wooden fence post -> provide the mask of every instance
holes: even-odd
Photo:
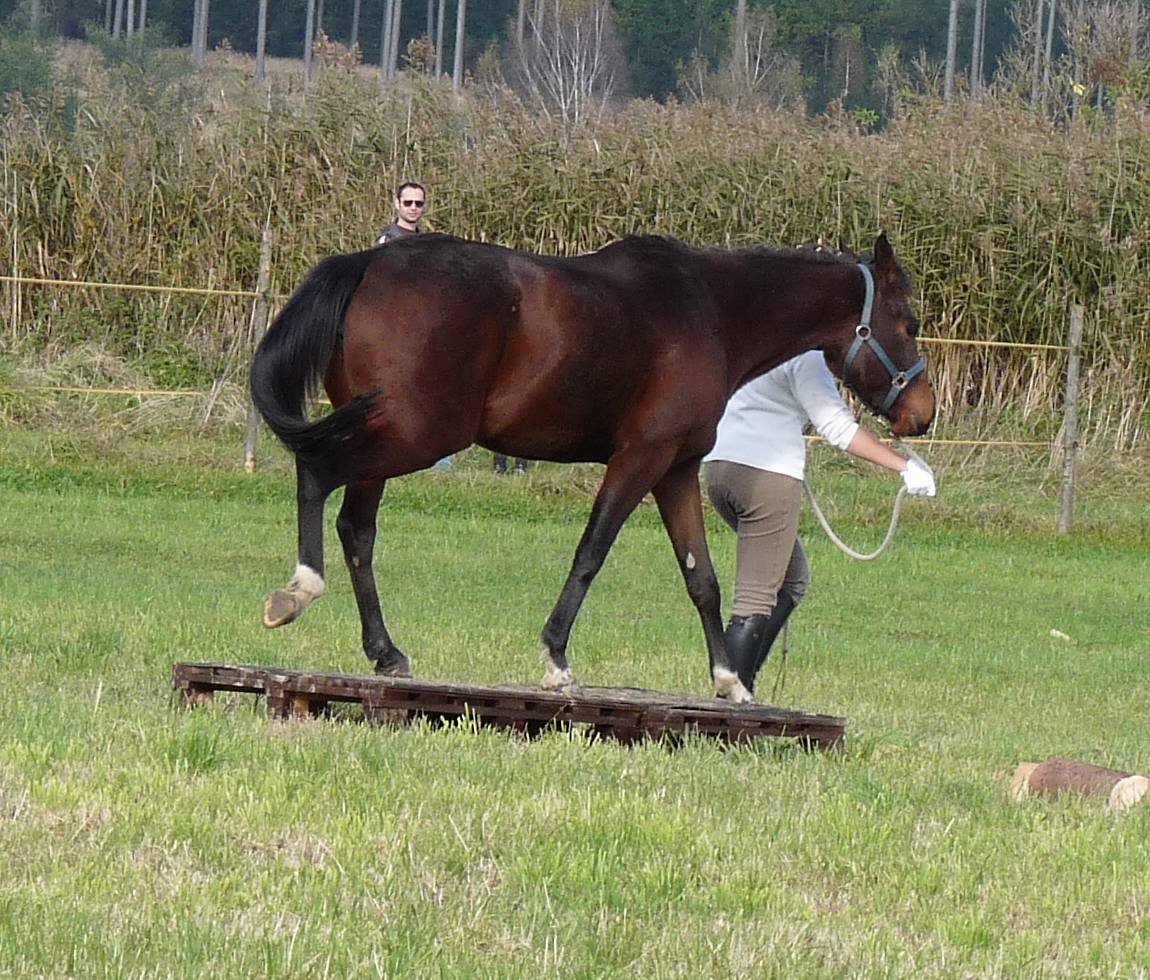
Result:
[[[1084,311],[1082,305],[1074,305],[1071,309],[1069,336],[1069,347],[1066,383],[1061,504],[1058,533],[1063,536],[1069,535],[1072,525],[1074,504],[1076,452],[1078,445],[1078,421],[1079,373]]]
[[[267,328],[270,306],[271,257],[273,238],[269,223],[265,225],[262,235],[257,283],[257,296],[254,302],[252,327],[253,341],[253,349],[260,341]],[[246,473],[253,473],[255,469],[255,454],[258,437],[260,419],[254,404],[249,404],[244,455],[244,469]]]
[[[12,238],[11,249],[12,277],[19,279],[21,274],[19,267],[19,249],[20,229],[19,198],[20,182],[14,180],[12,184]],[[19,338],[19,326],[22,314],[21,291],[19,282],[12,282],[11,287],[11,335],[12,351],[17,349]],[[7,153],[5,151],[4,168],[4,184],[8,184],[10,174],[14,177],[16,172],[9,167]]]

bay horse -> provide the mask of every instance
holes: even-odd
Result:
[[[562,591],[541,633],[546,690],[577,688],[566,652],[574,619],[623,522],[651,491],[703,628],[716,695],[739,703],[751,700],[725,648],[718,587],[705,539],[698,472],[728,398],[739,386],[805,350],[821,349],[830,368],[901,436],[922,434],[932,421],[936,402],[915,343],[919,325],[910,303],[910,284],[884,234],[877,238],[871,259],[808,250],[695,248],[668,237],[630,237],[576,258],[547,257],[437,234],[422,234],[359,253],[333,256],[317,265],[287,303],[257,347],[250,373],[253,402],[271,429],[296,457],[299,561],[288,587],[267,597],[262,620],[269,629],[291,622],[324,591],[323,503],[338,486],[346,488],[336,524],[361,618],[363,650],[380,674],[410,676],[410,660],[393,641],[384,622],[372,566],[378,510],[387,480],[422,469],[474,443],[504,455],[554,461],[604,463],[606,469]],[[306,405],[322,381],[334,411],[309,422]]]

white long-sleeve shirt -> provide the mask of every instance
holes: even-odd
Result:
[[[806,448],[803,430],[808,420],[827,442],[843,450],[851,443],[859,427],[851,411],[842,398],[820,351],[807,351],[746,384],[732,395],[718,426],[716,442],[703,461],[725,460],[801,479],[804,475]]]

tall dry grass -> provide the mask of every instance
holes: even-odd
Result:
[[[383,93],[374,74],[333,59],[304,95],[298,74],[275,74],[270,88],[252,82],[249,61],[219,53],[207,74],[195,77],[171,67],[145,90],[124,66],[74,65],[47,105],[13,105],[0,122],[0,253],[14,272],[39,277],[253,289],[264,222],[275,232],[275,289],[286,293],[320,256],[367,246],[388,218],[392,189],[402,178],[419,178],[431,187],[430,228],[519,248],[571,255],[632,232],[664,232],[701,245],[739,246],[845,240],[861,251],[885,228],[918,286],[925,335],[1055,345],[1065,343],[1070,305],[1083,304],[1087,322],[1085,420],[1088,437],[1121,449],[1145,445],[1150,408],[1150,251],[1142,217],[1149,212],[1150,124],[1130,106],[1059,130],[1010,103],[917,104],[881,134],[861,134],[844,118],[730,112],[717,106],[632,104],[595,130],[554,132],[503,93],[473,88],[461,97],[425,78],[407,79]],[[2,342],[8,351],[50,351],[89,341],[144,364],[158,382],[200,384],[234,370],[246,354],[247,301],[5,286]],[[1065,362],[1062,353],[929,348],[941,394],[943,430],[985,430],[1008,419],[1016,431],[1048,439],[1057,429]]]

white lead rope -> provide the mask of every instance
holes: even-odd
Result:
[[[885,537],[877,549],[869,554],[863,554],[851,548],[842,541],[833,530],[824,515],[808,483],[804,480],[803,485],[817,520],[831,541],[844,553],[850,557],[862,561],[870,561],[878,558],[886,551],[893,540],[904,499],[907,494],[906,485],[902,486],[897,493],[889,526]],[[778,660],[778,669],[770,698],[773,703],[785,682],[786,667],[789,644],[789,622],[783,625],[781,640],[781,655]],[[926,466],[925,462],[909,445],[896,437],[895,442],[908,457],[916,460]]]
[[[871,561],[880,557],[889,547],[894,537],[903,502],[907,493],[906,486],[900,488],[896,496],[889,526],[883,540],[876,550],[867,554],[862,553],[850,547],[834,532],[822,511],[809,485],[804,481],[803,485],[817,520],[829,538],[844,554],[858,561]]]
[[[907,490],[905,486],[900,488],[895,499],[890,524],[883,540],[876,550],[868,554],[864,554],[845,544],[833,530],[823,513],[808,483],[804,480],[803,485],[817,520],[830,540],[845,554],[858,561],[872,561],[881,556],[889,547],[893,540],[904,500]],[[894,440],[899,447],[908,457],[926,465],[916,452],[900,439]]]

